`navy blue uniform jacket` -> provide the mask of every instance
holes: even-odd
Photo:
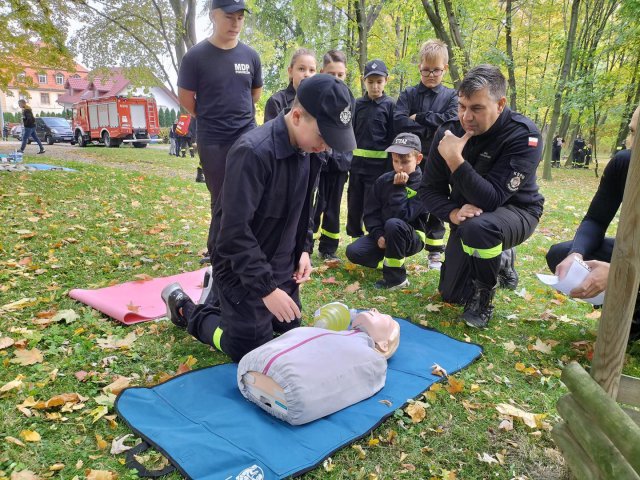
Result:
[[[395,103],[392,98],[384,94],[379,98],[373,100],[366,94],[356,101],[353,124],[358,149],[382,152],[392,143],[394,136],[393,118]],[[359,155],[355,150],[351,166],[351,171],[357,173],[368,173],[371,168],[376,169],[387,166],[386,158],[370,158],[365,155]]]
[[[541,135],[535,124],[525,116],[516,113],[505,107],[493,126],[483,134],[471,137],[465,146],[462,155],[465,161],[453,174],[438,151],[438,145],[447,129],[460,138],[466,133],[457,119],[443,124],[436,134],[425,168],[425,173],[419,193],[428,210],[442,220],[450,222],[449,215],[451,211],[466,204],[472,204],[487,212],[491,212],[504,205],[516,205],[538,218],[542,215],[544,199],[538,190],[536,179],[536,169],[540,161],[543,149]]]
[[[394,112],[394,130],[397,134],[403,132],[413,133],[421,137],[422,151],[426,159],[435,133],[442,123],[449,121],[457,116],[458,96],[456,91],[441,85],[431,89],[420,83],[414,87],[409,87],[400,93]],[[408,118],[416,113],[415,121]]]
[[[296,92],[291,81],[287,88],[274,93],[267,101],[265,106],[264,121],[265,123],[270,120],[274,119],[277,115],[285,109],[290,107],[296,95]]]
[[[422,181],[422,171],[418,168],[410,174],[408,182],[404,185],[395,185],[393,182],[396,171],[388,172],[380,176],[374,184],[366,200],[363,221],[370,236],[377,240],[384,235],[384,228],[386,221],[392,218],[400,219],[410,225],[415,229],[424,232],[428,216],[425,206],[417,195],[417,191]]]
[[[214,219],[215,247],[212,260],[213,270],[219,286],[227,298],[239,303],[249,290],[261,297],[268,295],[292,276],[303,251],[310,252],[312,243],[311,212],[312,193],[317,185],[320,161],[290,145],[283,112],[275,119],[249,132],[239,138],[229,151],[224,186],[215,208]]]

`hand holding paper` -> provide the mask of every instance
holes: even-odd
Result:
[[[566,295],[583,299],[588,302],[595,305],[601,305],[604,300],[604,290],[595,296],[595,294],[599,289],[596,285],[602,285],[602,274],[605,273],[601,264],[605,262],[590,262],[594,268],[593,273],[590,265],[576,258],[575,258],[566,275],[561,279],[555,275],[551,275],[537,274],[538,278],[544,283],[555,288]],[[608,267],[606,272],[608,275]],[[588,297],[585,295],[593,295]]]

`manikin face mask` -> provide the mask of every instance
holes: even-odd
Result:
[[[375,344],[375,349],[387,359],[393,355],[399,346],[400,338],[400,328],[398,323],[390,316],[386,314],[382,314],[375,309],[359,313],[352,322],[352,329],[357,329],[366,333],[371,337]]]

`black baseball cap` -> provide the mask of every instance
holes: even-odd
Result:
[[[394,139],[391,145],[384,151],[391,152],[401,154],[407,154],[413,151],[421,152],[421,142],[418,136],[414,134],[410,133],[399,133]]]
[[[246,6],[244,0],[212,0],[211,4],[211,8],[214,9],[220,8],[226,13],[233,13],[242,10],[246,11],[249,13],[251,13],[249,9]]]
[[[363,78],[366,78],[371,75],[378,75],[386,77],[388,76],[388,71],[386,65],[380,60],[372,60],[365,65],[364,74]]]
[[[351,92],[344,82],[331,75],[325,74],[317,74],[302,81],[299,86],[297,92],[298,101],[307,112],[316,119],[321,134],[325,141],[332,149],[342,152],[353,151],[356,147],[356,142],[352,124],[352,120],[355,101]]]

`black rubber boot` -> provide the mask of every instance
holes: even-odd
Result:
[[[501,255],[501,262],[500,269],[498,276],[499,287],[514,290],[516,289],[518,285],[519,277],[515,267],[516,252],[514,248],[503,251]]]
[[[477,281],[473,281],[474,293],[470,300],[467,301],[462,315],[462,319],[468,326],[476,328],[486,328],[492,316],[494,307],[492,303],[495,293],[497,287],[491,287],[484,285]]]

